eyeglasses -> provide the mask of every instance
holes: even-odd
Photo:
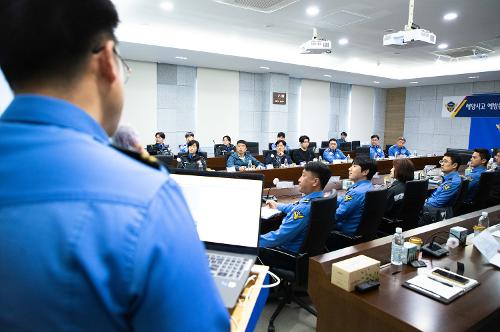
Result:
[[[441,159],[439,162],[440,165],[449,164],[452,162],[444,159]]]
[[[120,64],[121,75],[123,79],[123,83],[125,84],[127,83],[132,71],[130,67],[118,52],[116,48],[114,46],[113,48],[113,52],[117,57],[120,61],[121,65]],[[96,54],[100,52],[104,49],[104,46],[100,46],[93,49],[92,48],[92,53]]]

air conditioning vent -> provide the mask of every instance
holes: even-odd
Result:
[[[266,13],[272,13],[300,0],[212,0],[218,3],[229,5],[245,9]]]
[[[467,57],[478,57],[480,58],[488,56],[489,53],[493,52],[493,50],[484,47],[476,46],[470,46],[459,48],[433,52],[434,55],[447,57],[455,59]]]

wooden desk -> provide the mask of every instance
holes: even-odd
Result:
[[[256,280],[249,282],[242,292],[239,302],[230,312],[231,318],[231,331],[235,332],[238,331],[245,332],[251,317],[258,298],[265,280],[266,274],[269,268],[263,265],[254,265],[251,275],[257,275]],[[243,302],[247,294],[249,294],[247,302],[243,304]]]
[[[303,167],[297,166],[296,167],[268,169],[260,170],[253,170],[250,172],[256,172],[264,174],[264,187],[273,187],[273,178],[277,178],[281,181],[293,181],[296,185],[302,173]],[[411,158],[411,159],[415,166],[416,170],[420,170],[424,168],[425,165],[439,165],[439,161],[443,156],[435,156],[433,157],[421,157]],[[340,164],[335,164],[327,165],[330,169],[332,176],[339,176],[342,178],[348,178],[348,170],[352,163],[342,163]],[[378,174],[389,174],[393,164],[393,160],[390,159],[376,160]]]
[[[443,259],[427,260],[428,268],[439,266],[455,268],[457,259],[466,265],[464,275],[478,280],[481,284],[473,290],[451,303],[446,305],[402,287],[402,283],[416,275],[416,269],[404,265],[400,273],[394,274],[392,266],[381,270],[380,279],[381,285],[379,289],[363,294],[345,291],[331,284],[331,263],[361,254],[380,260],[382,265],[388,263],[390,258],[391,236],[379,239],[310,258],[308,292],[318,312],[317,331],[463,331],[480,330],[489,331],[492,326],[498,327],[500,319],[500,271],[488,263],[472,245],[452,250],[451,255]],[[432,234],[438,231],[448,231],[450,227],[458,225],[471,229],[477,222],[480,212],[474,212],[465,215],[404,232],[405,238],[417,235],[425,241]],[[500,223],[500,205],[484,210],[489,212],[491,225]]]

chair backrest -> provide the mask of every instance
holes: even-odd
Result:
[[[468,186],[470,181],[467,179],[462,179],[461,184],[458,195],[455,200],[452,206],[453,216],[447,216],[447,218],[455,216],[457,216],[463,204],[463,202],[468,190]]]
[[[323,157],[323,154],[326,149],[327,148],[320,148],[319,151],[319,156]]]
[[[215,144],[214,147],[214,156],[223,156],[229,154],[230,154],[230,152],[226,152],[224,144]],[[233,150],[234,152],[234,149]]]
[[[268,150],[274,150],[272,148],[272,144],[275,144],[271,142],[269,143],[268,144]]]
[[[200,151],[196,153],[201,156],[206,160],[207,158],[207,152],[204,152]],[[184,153],[178,153],[177,157],[186,156],[189,154],[186,152],[182,152]]]
[[[493,190],[493,186],[500,180],[495,178],[500,177],[500,172],[483,172],[481,175],[478,186],[477,194],[473,202],[473,210],[485,209],[486,208],[492,206]]]
[[[262,152],[264,159],[265,160],[269,154],[272,154],[270,153],[274,152],[274,150],[263,150]]]
[[[246,146],[247,148],[248,153],[249,153],[253,155],[258,155],[259,153],[259,143],[257,142],[247,142]]]
[[[309,145],[309,147],[307,148],[311,149],[315,149],[317,147],[317,143],[315,142],[310,142]]]
[[[360,141],[353,141],[351,142],[352,148],[352,150],[356,150],[356,148],[360,147]]]
[[[392,146],[392,144],[386,144],[385,149],[386,153],[388,154],[389,150]]]
[[[463,149],[447,148],[447,152],[455,154],[459,156],[461,160],[461,164],[464,165],[468,164],[467,163],[471,158],[474,151],[473,150]]]
[[[350,151],[352,150],[352,146],[351,142],[347,142],[343,143],[340,143],[339,148],[340,150],[344,152],[345,151]]]
[[[403,231],[409,230],[418,227],[418,219],[426,198],[428,190],[428,180],[416,180],[412,181],[407,181],[404,196],[401,205],[400,215],[398,217],[402,222],[399,227],[402,227]]]
[[[324,253],[326,240],[328,239],[332,226],[335,222],[335,215],[334,211],[336,207],[336,203],[337,195],[315,199],[311,201],[310,220],[307,235],[300,251],[302,253],[306,253],[310,256],[315,256]]]
[[[173,165],[172,164],[174,157],[171,155],[159,155],[155,156],[157,160],[165,166],[165,167],[169,168]]]
[[[321,144],[321,148],[328,148],[329,144],[329,141],[322,141]]]
[[[386,206],[387,196],[387,189],[381,190],[372,190],[365,193],[365,200],[362,217],[358,228],[355,234],[362,237],[362,242],[369,241],[376,239],[377,231],[384,215],[385,210]]]
[[[369,157],[370,151],[369,147],[357,147],[356,150],[356,157],[362,156],[367,157]]]

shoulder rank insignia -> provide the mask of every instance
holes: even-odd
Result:
[[[300,211],[296,210],[295,212],[294,210],[293,216],[293,220],[295,220],[304,218],[304,216]]]
[[[449,190],[450,189],[450,185],[449,184],[445,184],[447,185],[444,185],[443,190]]]
[[[151,156],[147,154],[143,154],[125,149],[112,145],[111,145],[113,148],[124,154],[125,154],[130,157],[141,163],[156,169],[160,169],[161,168],[160,164],[156,158]]]
[[[345,195],[344,198],[344,202],[346,202],[352,200],[352,196],[350,195]]]
[[[308,203],[311,201],[309,199],[305,199],[301,201],[304,203]]]

